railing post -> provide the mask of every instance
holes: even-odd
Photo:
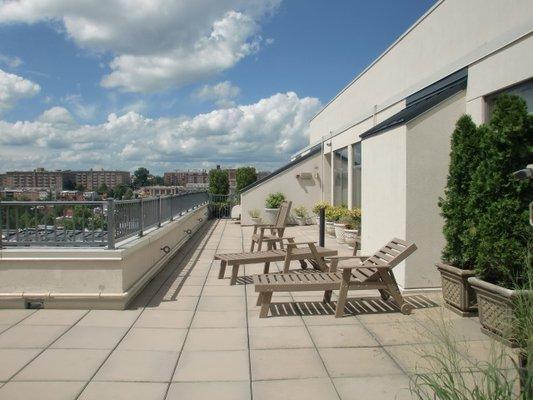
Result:
[[[140,228],[139,237],[142,237],[143,235],[144,223],[144,206],[143,199],[141,196],[140,201]]]
[[[2,202],[0,199],[0,249],[4,248],[3,247],[2,239],[3,235],[2,227],[3,219],[3,215]]]
[[[168,220],[173,221],[173,209],[172,204],[173,206],[174,196],[176,195],[171,195],[171,197],[169,199],[170,218],[170,219]]]
[[[107,235],[108,249],[115,249],[115,206],[114,200],[115,199],[111,198],[107,200]]]
[[[162,200],[161,196],[158,196],[158,228],[161,227],[162,219]]]
[[[319,246],[324,248],[325,244],[325,208],[320,208],[319,213]]]

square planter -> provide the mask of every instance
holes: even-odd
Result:
[[[325,228],[326,234],[330,235],[331,236],[335,236],[335,230],[334,223],[332,222],[326,221],[325,224]]]
[[[468,278],[473,277],[476,273],[472,270],[465,270],[443,263],[437,263],[436,265],[441,275],[443,297],[445,302],[445,306],[452,311],[464,317],[475,316],[478,312],[477,301],[475,292],[468,282]]]
[[[334,230],[337,243],[344,243],[344,234],[346,226],[345,224],[341,223],[334,223]]]
[[[479,317],[482,332],[512,347],[516,347],[517,343],[513,335],[512,326],[512,322],[515,312],[514,299],[522,292],[517,290],[512,290],[496,285],[489,283],[474,277],[467,279],[476,292],[478,301]],[[532,291],[529,296],[533,296]]]

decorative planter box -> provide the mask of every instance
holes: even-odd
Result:
[[[334,223],[332,222],[326,221],[325,224],[325,230],[327,234],[331,236],[335,236],[335,230]]]
[[[346,226],[345,224],[341,223],[334,223],[334,227],[335,235],[337,242],[338,243],[344,243],[344,233]]]
[[[516,290],[512,290],[496,285],[489,283],[474,277],[472,277],[467,280],[477,293],[479,317],[482,332],[512,347],[517,347],[513,334],[511,326],[515,311],[514,300],[520,293],[525,293]],[[533,292],[529,295],[533,295]]]
[[[445,306],[454,312],[464,317],[477,315],[478,310],[477,301],[475,292],[468,282],[468,278],[473,277],[476,273],[472,270],[465,270],[443,263],[437,263],[436,265],[441,274],[443,299],[444,297]]]
[[[267,224],[272,225],[276,222],[276,218],[279,210],[278,208],[265,208],[264,211],[264,223]]]
[[[260,217],[251,217],[252,223],[255,225],[260,225],[262,220],[262,218]]]
[[[345,229],[344,232],[344,239],[345,243],[352,247],[354,247],[356,245],[358,234],[358,230],[349,229]]]

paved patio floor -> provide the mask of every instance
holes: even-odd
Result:
[[[321,292],[274,295],[271,318],[259,319],[256,298],[249,276],[262,270],[260,265],[249,266],[242,270],[238,285],[230,286],[229,279],[217,280],[218,263],[212,261],[215,252],[230,252],[248,249],[251,230],[228,220],[218,220],[208,225],[165,267],[125,311],[81,310],[0,310],[0,400],[140,399],[147,400],[258,399],[328,400],[333,399],[409,399],[409,376],[425,363],[419,352],[429,348],[431,339],[422,331],[440,317],[450,325],[451,332],[465,347],[464,357],[485,360],[492,343],[480,332],[477,318],[461,318],[441,307],[440,293],[409,294],[409,300],[416,308],[411,316],[401,315],[391,303],[381,301],[375,292],[352,292],[346,318],[334,319],[332,307],[323,305]],[[316,226],[288,228],[287,234],[302,239],[317,239]],[[350,248],[328,239],[326,246],[338,247],[341,253],[350,254]]]

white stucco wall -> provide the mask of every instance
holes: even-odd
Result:
[[[394,99],[401,99],[445,76],[482,58],[533,29],[533,6],[531,0],[514,0],[510,2],[498,0],[445,0],[439,4],[384,54],[372,66],[337,95],[310,123],[311,130],[310,143],[315,142],[322,136],[341,128],[352,122],[360,116],[371,113],[375,104],[380,109]]]
[[[362,223],[361,227],[362,233],[362,254],[371,254],[380,248],[393,237],[406,238],[406,126],[399,126],[383,133],[363,140],[361,148],[362,152]],[[405,280],[403,263],[395,268],[394,272],[400,286],[404,286]]]
[[[292,209],[301,205],[305,206],[311,215],[311,209],[316,202],[321,200],[321,181],[323,180],[322,165],[322,160],[319,152],[298,164],[280,173],[273,178],[252,188],[241,195],[241,201],[242,211],[241,216],[243,224],[251,224],[251,220],[249,216],[249,211],[256,209],[260,210],[264,218],[265,199],[270,193],[281,192],[285,194],[286,199],[293,202]],[[313,179],[299,179],[295,177],[298,172],[307,172],[312,173]]]
[[[456,122],[465,111],[465,92],[462,91],[407,124],[406,193],[406,239],[415,242],[418,248],[416,252],[406,260],[404,287],[409,289],[433,287],[441,286],[440,277],[434,265],[440,258],[445,242],[442,232],[443,221],[438,204],[438,199],[443,195],[448,173],[451,135]]]

